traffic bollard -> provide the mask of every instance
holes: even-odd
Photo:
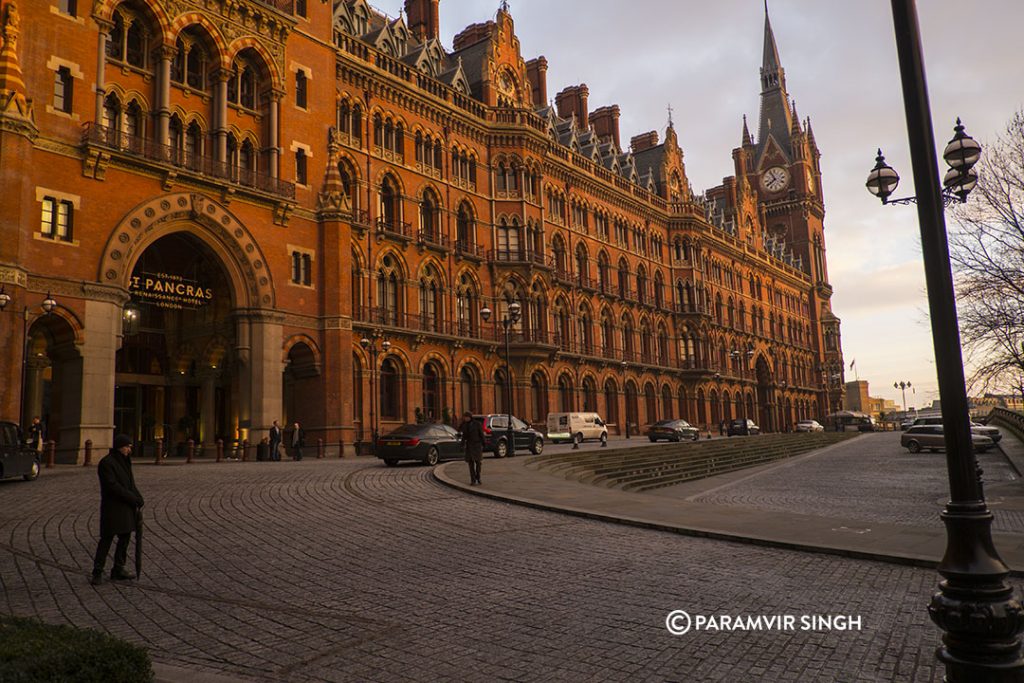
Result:
[[[54,466],[55,458],[55,440],[47,440],[44,445],[46,454],[46,468],[51,468]]]
[[[187,450],[186,463],[189,464],[193,463],[194,456],[195,450],[195,443],[193,439],[189,439],[187,442]]]
[[[216,444],[216,462],[223,462],[224,448],[223,439],[217,439]]]
[[[84,455],[83,466],[90,466],[91,464],[93,443],[91,439],[86,439],[84,446]]]

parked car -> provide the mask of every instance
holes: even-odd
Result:
[[[1001,440],[1002,435],[998,428],[979,424],[971,421],[971,429],[972,433],[987,436],[997,443]],[[920,417],[914,420],[914,426],[923,425],[943,425],[942,416],[932,416],[930,417]]]
[[[547,419],[547,437],[552,443],[573,441],[579,443],[585,440],[598,440],[603,443],[607,442],[608,432],[606,425],[597,413],[591,412],[581,413],[549,413]]]
[[[759,426],[749,419],[744,420],[743,418],[730,421],[727,431],[727,436],[742,435],[756,435],[760,434],[760,430]]]
[[[1,421],[0,426],[0,479],[12,478],[20,476],[27,481],[35,480],[39,475],[41,470],[40,456],[38,452],[27,445],[23,439],[22,431],[18,425],[12,422]]]
[[[376,444],[375,453],[387,466],[392,467],[404,460],[413,460],[422,462],[428,465],[434,465],[442,460],[463,458],[463,451],[461,436],[458,431],[447,425],[428,423],[424,424],[406,424],[379,438]]]
[[[825,427],[815,420],[801,420],[796,423],[795,428],[795,432],[823,432]]]
[[[915,424],[913,419],[907,419],[900,422],[900,427],[901,431],[905,431]]]
[[[696,441],[700,439],[700,433],[698,429],[682,419],[672,419],[668,420],[662,420],[655,423],[648,429],[647,436],[652,443],[662,439],[669,441],[679,442],[683,440],[691,440]]]
[[[943,429],[942,424],[926,424],[913,426],[901,435],[901,446],[905,447],[912,453],[917,453],[924,449],[934,452],[945,448]],[[994,441],[986,435],[972,433],[972,443],[976,452],[983,453],[994,447]]]
[[[483,450],[487,452],[492,452],[496,458],[504,458],[509,453],[508,442],[508,414],[489,414],[487,415],[474,415],[473,419],[482,421],[485,440]],[[516,417],[512,415],[512,427],[515,449],[516,453],[528,450],[535,455],[541,454],[544,446],[544,435]]]

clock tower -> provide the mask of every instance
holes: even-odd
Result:
[[[744,177],[756,198],[762,235],[754,236],[754,241],[775,254],[790,253],[799,260],[799,267],[810,277],[811,285],[808,295],[809,312],[813,323],[812,336],[817,337],[818,364],[826,385],[841,386],[843,365],[839,329],[840,320],[831,312],[832,287],[829,283],[825,257],[824,206],[820,180],[820,156],[809,119],[801,121],[787,91],[785,70],[782,66],[766,4],[765,11],[763,58],[760,73],[761,92],[757,139],[752,139],[744,119],[742,145],[734,154],[737,177]],[[827,404],[830,412],[841,407],[841,399],[830,395]]]

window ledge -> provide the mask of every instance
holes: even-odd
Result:
[[[33,239],[41,241],[49,244],[53,244],[71,247],[77,247],[81,245],[78,240],[67,241],[62,239],[48,236],[43,234],[42,232],[37,231],[33,233]]]

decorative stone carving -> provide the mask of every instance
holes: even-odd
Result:
[[[166,230],[165,225],[179,221],[191,221],[201,224],[206,230],[211,242],[218,245],[223,255],[230,255],[241,273],[242,281],[235,284],[240,294],[249,294],[249,306],[271,306],[274,301],[272,282],[264,266],[264,261],[255,240],[233,215],[215,201],[201,194],[182,194],[157,198],[135,208],[112,233],[104,250],[104,256],[99,269],[105,282],[127,284],[129,275],[128,264],[134,263],[136,253],[156,240],[154,234]],[[130,232],[124,226],[130,226]]]

